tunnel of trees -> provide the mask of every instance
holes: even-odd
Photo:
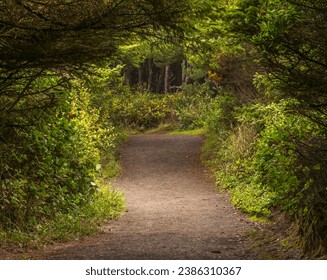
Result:
[[[104,191],[106,173],[114,173],[117,148],[124,139],[128,130],[143,130],[157,126],[162,123],[173,122],[180,129],[203,128],[206,132],[209,149],[206,157],[216,176],[217,185],[230,193],[233,204],[252,216],[270,218],[277,212],[283,212],[291,220],[303,251],[311,257],[321,257],[327,253],[327,7],[326,1],[301,0],[209,0],[205,1],[189,0],[176,1],[168,0],[52,0],[2,0],[0,6],[0,243],[16,238],[19,243],[50,232],[50,220],[66,219],[85,209],[94,214],[94,204],[106,200],[110,209],[106,218],[116,217],[123,208],[122,195],[112,190]]]

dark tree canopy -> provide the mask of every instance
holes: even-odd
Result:
[[[157,0],[98,0],[94,1],[86,0],[42,0],[38,1],[28,0],[3,0],[0,4],[0,68],[5,69],[10,69],[18,67],[36,67],[40,66],[51,67],[57,65],[78,64],[92,60],[112,56],[118,44],[122,43],[135,34],[144,36],[163,28],[178,30],[178,24],[183,21],[183,12],[187,10],[187,1]]]
[[[67,85],[68,72],[86,63],[91,63],[113,58],[120,45],[132,42],[135,37],[159,36],[167,36],[181,31],[181,25],[184,23],[189,0],[178,1],[168,0],[49,0],[2,0],[0,6],[0,128],[11,127],[24,127],[35,123],[47,109],[55,106],[58,93]],[[39,78],[54,75],[59,74],[61,80],[39,87]],[[9,133],[0,131],[0,136]],[[19,108],[24,104],[24,108]]]

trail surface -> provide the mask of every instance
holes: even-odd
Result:
[[[200,150],[203,139],[199,136],[191,136],[156,134],[132,136],[123,147],[121,152],[123,172],[120,178],[116,180],[115,185],[123,190],[125,194],[128,208],[122,218],[105,226],[104,233],[78,241],[48,248],[37,258],[46,259],[252,259],[251,253],[244,235],[245,231],[254,226],[230,204],[228,196],[215,190],[213,181],[209,177],[200,161]]]

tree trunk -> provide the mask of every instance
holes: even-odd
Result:
[[[153,60],[154,59],[150,58],[148,60],[148,83],[147,88],[149,92],[152,91],[152,87],[153,73]]]
[[[141,64],[138,68],[138,84],[141,85],[142,85],[143,81],[143,71],[142,66]]]
[[[168,93],[169,91],[169,79],[170,69],[170,65],[166,65],[165,68],[164,84],[164,93]]]
[[[184,59],[182,63],[182,84],[188,84],[189,80],[189,77],[187,75],[187,70],[189,70],[190,69],[186,59]]]
[[[165,69],[163,68],[159,68],[159,73],[156,77],[156,92],[161,93],[164,91],[164,77]]]
[[[186,73],[185,69],[186,71],[186,61],[185,58],[182,62],[182,84],[184,84],[186,75],[185,71]]]
[[[124,84],[128,86],[131,86],[131,67],[130,63],[127,63],[123,70],[124,76]]]

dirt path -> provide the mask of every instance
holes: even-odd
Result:
[[[128,209],[122,218],[107,225],[102,234],[64,245],[51,247],[38,257],[44,259],[251,259],[252,256],[243,233],[254,226],[230,204],[227,195],[216,191],[213,182],[209,178],[200,162],[200,149],[203,139],[199,136],[189,136],[156,134],[133,136],[122,149],[122,157],[123,175],[114,183],[125,192]]]

